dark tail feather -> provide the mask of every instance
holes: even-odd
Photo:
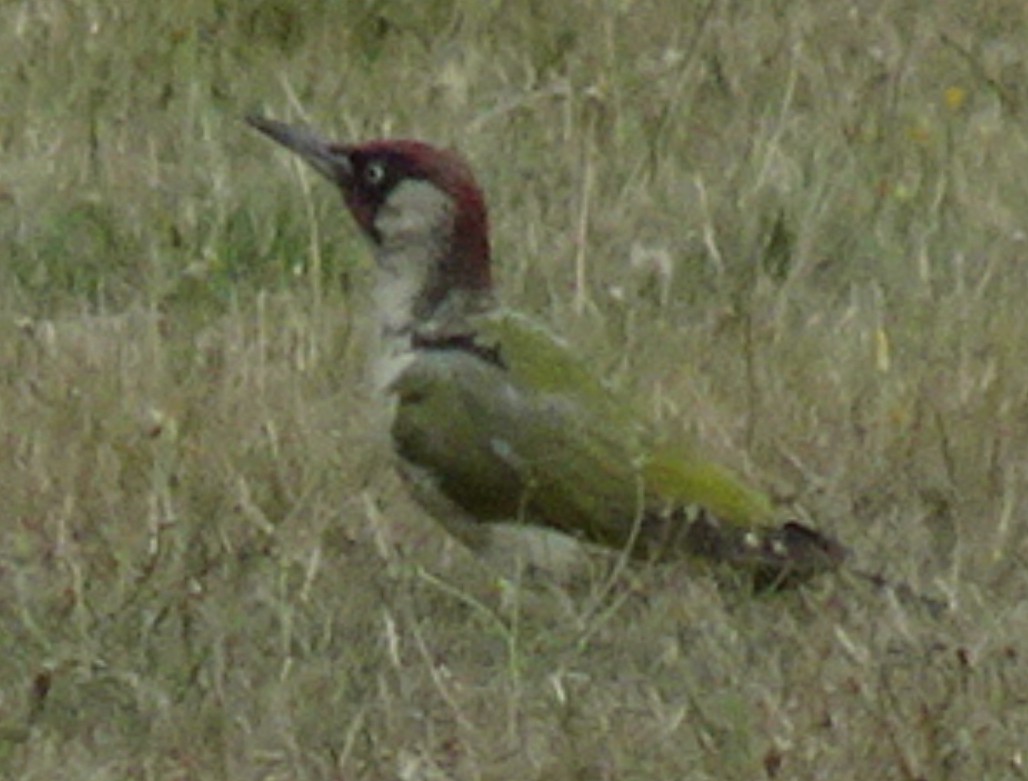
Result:
[[[838,570],[848,557],[848,550],[836,540],[800,523],[790,521],[779,527],[767,529],[746,529],[723,523],[708,513],[702,513],[689,527],[685,537],[685,548],[690,554],[752,572],[757,587],[774,589],[803,582],[821,573]]]

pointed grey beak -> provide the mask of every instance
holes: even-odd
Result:
[[[346,147],[326,140],[306,129],[292,126],[257,115],[248,115],[246,120],[250,125],[288,149],[296,153],[317,171],[331,181],[340,185],[346,184],[352,178],[352,167]]]

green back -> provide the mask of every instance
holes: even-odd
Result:
[[[746,527],[772,521],[773,510],[767,497],[744,486],[728,471],[698,459],[683,450],[653,447],[647,429],[634,413],[632,405],[619,399],[561,342],[523,316],[498,311],[474,320],[478,344],[498,361],[461,349],[426,349],[393,385],[399,400],[393,432],[399,455],[432,473],[441,492],[482,521],[521,520],[543,524],[605,544],[624,545],[636,534],[665,533],[668,514],[695,505],[703,506],[724,521]]]

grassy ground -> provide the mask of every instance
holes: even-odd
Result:
[[[1014,779],[1028,777],[1028,533],[1028,273],[1028,53],[1028,12],[1022,0],[828,3],[527,2],[137,2],[15,0],[0,7],[0,145],[0,497],[0,774],[19,779],[655,779],[659,778]],[[678,566],[632,569],[611,585],[542,583],[504,590],[409,503],[391,475],[361,374],[369,259],[333,192],[240,123],[255,107],[357,140],[379,134],[412,134],[460,147],[475,164],[491,200],[499,273],[506,299],[566,333],[615,382],[650,403],[654,417],[809,513],[852,547],[859,562],[951,605],[942,616],[838,577],[794,593],[754,598],[731,581]]]

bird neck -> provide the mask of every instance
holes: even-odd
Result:
[[[405,251],[405,263],[394,265],[385,260],[379,261],[375,289],[375,301],[381,335],[388,337],[402,337],[417,333],[443,333],[464,327],[469,317],[488,310],[494,305],[493,291],[489,288],[483,289],[447,285],[453,280],[440,279],[438,273],[433,271],[433,262],[427,257],[411,263],[410,251]]]
[[[399,184],[377,213],[371,233],[374,240],[378,272],[376,303],[383,332],[402,333],[417,329],[440,318],[449,319],[462,316],[469,309],[476,310],[491,297],[490,256],[486,215],[480,201],[466,196],[457,198],[424,180],[413,180]]]
[[[372,379],[376,388],[388,388],[415,356],[418,345],[458,337],[474,335],[473,317],[495,308],[495,301],[492,290],[461,287],[444,287],[436,274],[425,269],[439,269],[438,257],[433,259],[422,244],[420,251],[426,252],[424,257],[412,258],[410,248],[405,249],[402,260],[381,257],[387,248],[380,248],[375,291],[375,299],[378,316],[378,341]]]
[[[487,222],[482,203],[466,194],[456,197],[424,180],[411,180],[398,186],[379,210],[374,221],[372,237],[375,242],[377,274],[375,297],[379,323],[380,353],[393,363],[392,358],[412,352],[416,344],[470,334],[470,317],[493,307]],[[385,380],[391,380],[393,371],[388,371]]]

